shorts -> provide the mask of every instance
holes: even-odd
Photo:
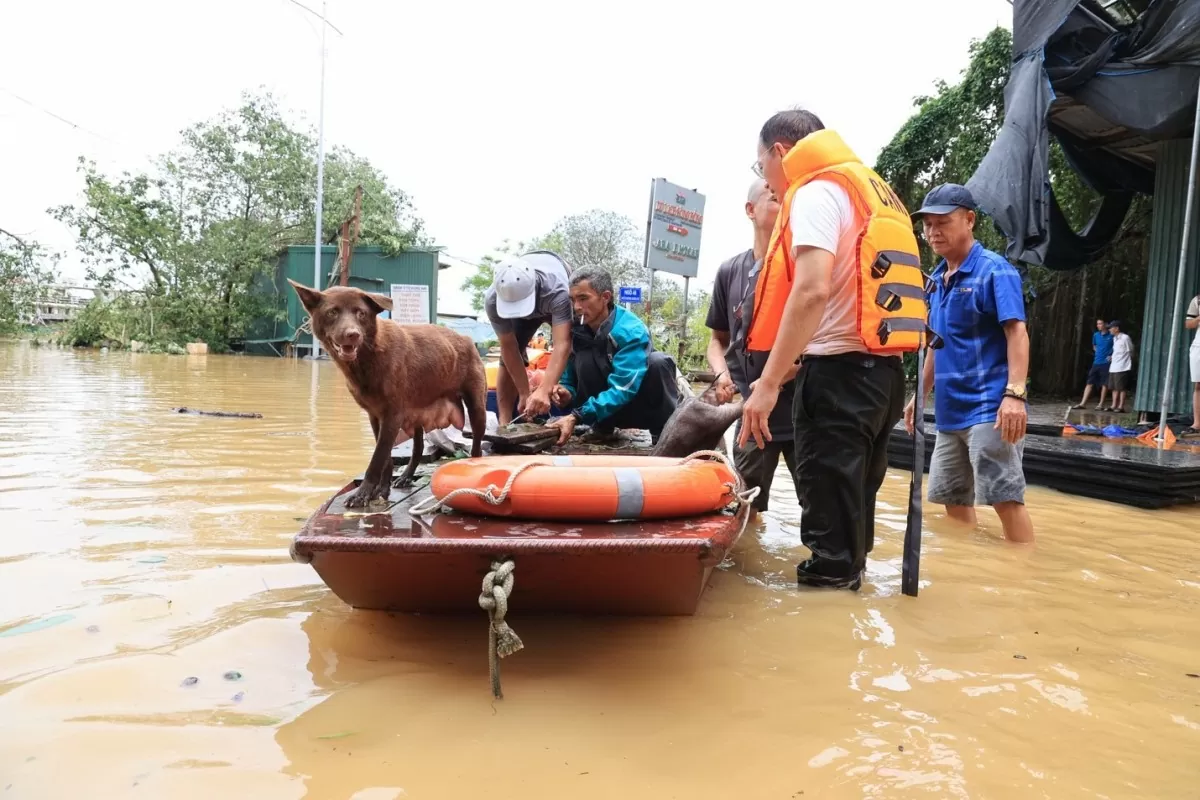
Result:
[[[1124,392],[1128,391],[1130,380],[1130,370],[1119,372],[1110,372],[1108,386],[1111,391],[1116,392]]]
[[[1092,364],[1088,373],[1086,384],[1096,388],[1107,388],[1109,373],[1109,365],[1105,363]]]
[[[794,442],[790,440],[783,441],[777,440],[765,443],[765,449],[759,449],[754,440],[750,438],[744,447],[736,447],[734,454],[734,466],[748,487],[757,487],[761,490],[751,505],[754,510],[760,512],[767,511],[769,503],[769,494],[781,454],[784,459],[790,475],[795,479],[795,457]]]
[[[1189,351],[1190,375],[1191,379],[1194,384],[1200,384],[1200,347],[1191,347]]]
[[[1023,503],[1026,484],[1022,463],[1024,440],[1015,445],[1005,442],[991,421],[956,431],[938,431],[930,468],[928,502],[951,506],[993,505],[1008,502]]]
[[[549,318],[534,318],[532,319],[518,319],[514,321],[513,330],[521,356],[523,364],[528,367],[529,363],[527,350],[531,341],[543,324],[549,323]]]

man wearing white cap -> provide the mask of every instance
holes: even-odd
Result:
[[[562,259],[552,252],[539,250],[504,259],[495,266],[493,286],[485,293],[484,308],[499,341],[504,369],[499,372],[497,383],[498,421],[502,426],[512,421],[515,402],[519,413],[532,418],[550,412],[550,392],[559,382],[571,352],[572,305],[569,293],[570,269]],[[552,326],[553,351],[540,387],[531,390],[526,372],[528,344],[538,329],[545,322]]]

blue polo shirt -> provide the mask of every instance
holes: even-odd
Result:
[[[1021,276],[1003,257],[987,250],[977,241],[965,261],[947,282],[944,278],[947,265],[944,260],[936,267],[932,276],[935,287],[930,299],[930,326],[943,339],[944,345],[934,356],[935,417],[938,429],[946,431],[962,430],[979,424],[994,422],[1008,381],[1007,342],[1002,323],[1012,320],[1026,321]]]
[[[1113,352],[1113,336],[1107,332],[1097,331],[1093,333],[1093,345],[1095,349],[1094,365],[1106,365]]]

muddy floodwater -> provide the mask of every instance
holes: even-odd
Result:
[[[900,552],[909,475],[892,471],[882,491],[877,542],[862,593],[798,591],[793,568],[802,557],[796,501],[784,472],[776,479],[771,511],[745,534],[726,569],[716,571],[696,616],[688,618],[586,619],[508,616],[527,648],[503,662],[504,700],[493,703],[488,684],[485,615],[448,618],[351,611],[327,590],[310,568],[288,560],[288,541],[313,509],[366,465],[370,430],[332,365],[269,358],[74,352],[0,343],[0,799],[82,798],[392,800],[396,798],[791,800],[798,798],[1196,798],[1200,791],[1200,509],[1147,512],[1032,488],[1028,497],[1039,540],[1034,549],[1004,545],[994,514],[981,512],[981,530],[962,533],[927,518],[920,598],[900,595]],[[263,419],[219,419],[171,414],[173,406],[263,413]]]

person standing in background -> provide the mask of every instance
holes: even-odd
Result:
[[[744,398],[749,397],[751,384],[759,377],[761,369],[755,370],[739,347],[731,348],[731,343],[740,341],[744,333],[746,312],[743,307],[755,267],[764,257],[779,210],[779,202],[763,178],[751,184],[744,211],[754,226],[754,246],[721,264],[717,271],[706,323],[711,332],[706,354],[709,365],[716,376],[722,402],[729,402],[735,389]],[[769,493],[779,460],[782,455],[794,482],[796,465],[793,442],[792,404],[794,393],[794,379],[789,379],[781,388],[779,400],[769,420],[771,439],[760,448],[752,439],[735,449],[735,467],[749,486],[758,487],[761,491],[753,502],[754,512],[766,511],[769,505]],[[736,430],[740,434],[740,420]]]
[[[1125,406],[1128,390],[1131,384],[1131,375],[1133,360],[1133,344],[1130,336],[1121,331],[1120,321],[1115,320],[1109,323],[1109,329],[1113,337],[1113,352],[1109,375],[1109,387],[1112,394],[1112,404],[1111,411],[1115,413],[1127,413]]]
[[[1103,410],[1108,384],[1108,378],[1113,346],[1113,339],[1104,320],[1099,318],[1096,322],[1096,329],[1092,337],[1092,344],[1094,355],[1093,363],[1088,373],[1084,393],[1080,402],[1071,408],[1076,409],[1084,409],[1094,387],[1100,390],[1100,397],[1096,410]]]
[[[1189,351],[1189,359],[1190,375],[1193,385],[1193,424],[1181,433],[1188,436],[1200,434],[1200,294],[1192,299],[1188,306],[1185,327],[1195,332]]]

